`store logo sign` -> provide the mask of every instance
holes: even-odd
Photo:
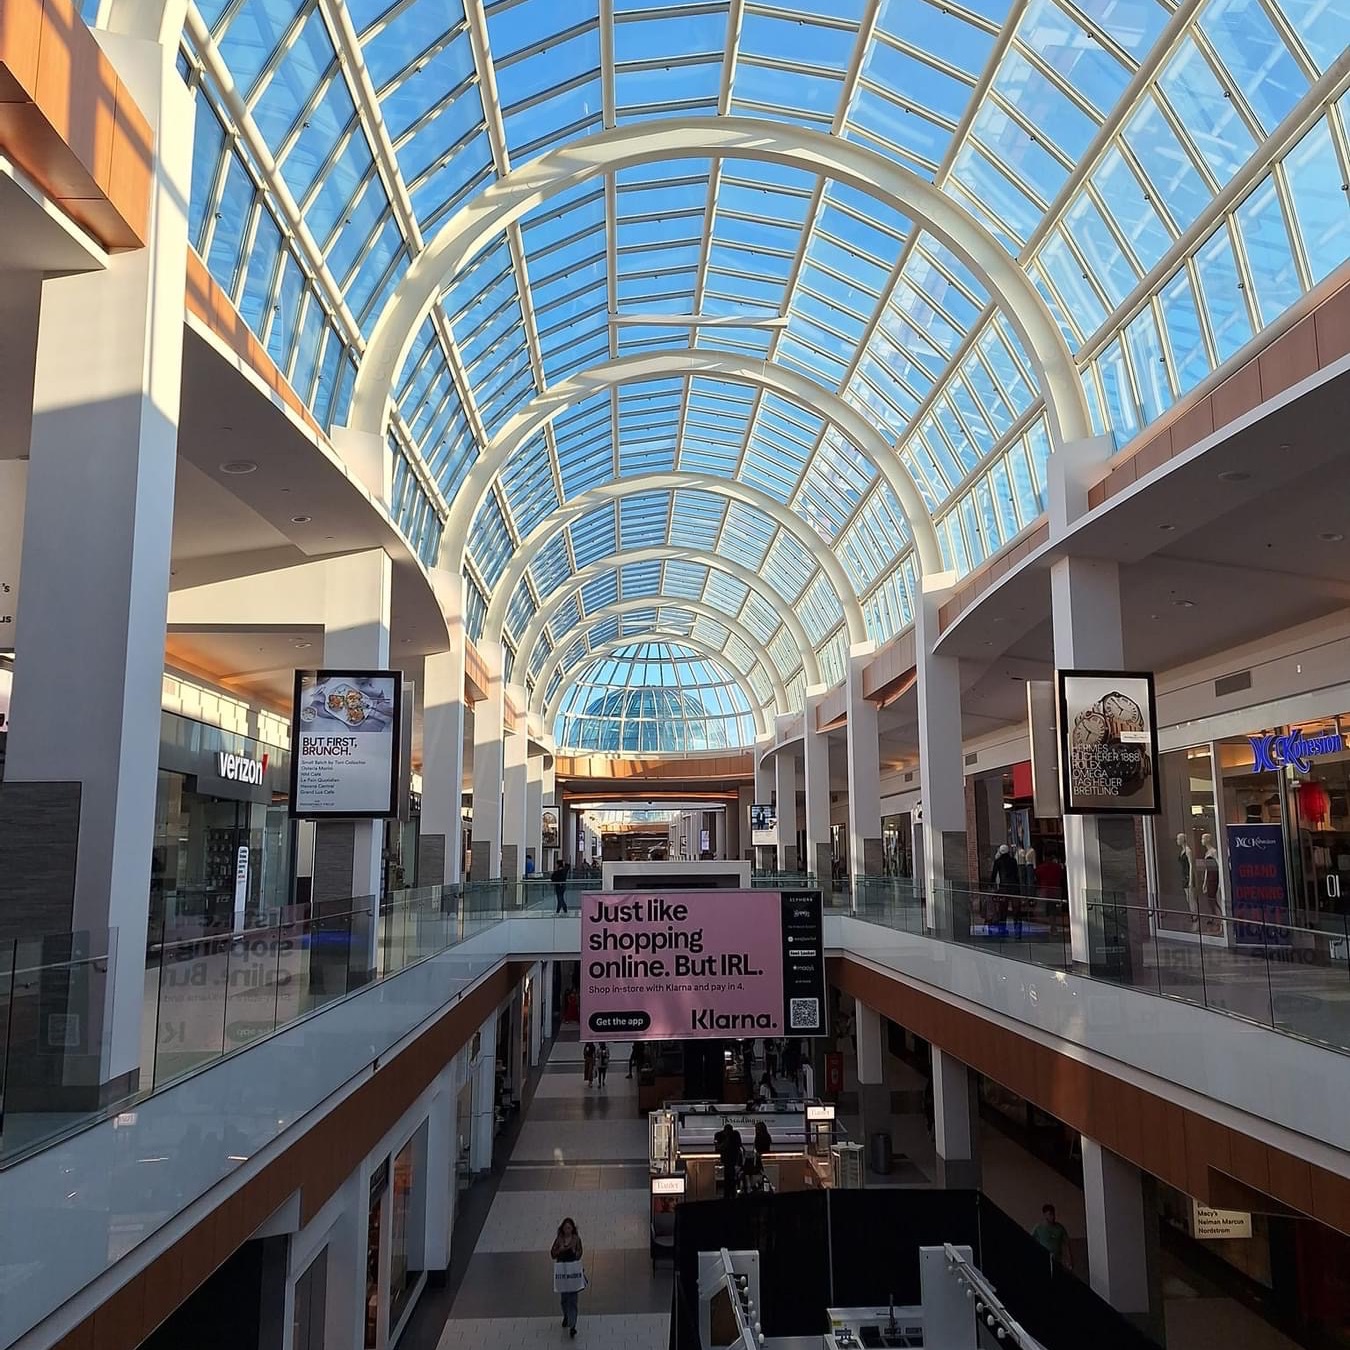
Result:
[[[1338,731],[1314,736],[1305,736],[1300,728],[1294,727],[1288,734],[1254,736],[1249,738],[1254,757],[1254,772],[1273,771],[1287,765],[1302,773],[1309,772],[1313,758],[1342,752],[1345,748],[1344,736]]]
[[[264,754],[261,760],[224,752],[217,752],[216,758],[218,776],[224,780],[249,785],[259,786],[263,784],[268,762],[268,755]]]

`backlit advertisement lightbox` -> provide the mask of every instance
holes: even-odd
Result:
[[[1094,670],[1062,670],[1056,673],[1059,687],[1058,725],[1062,808],[1066,814],[1104,814],[1127,815],[1157,814],[1159,810],[1157,769],[1158,757],[1153,674]]]
[[[752,846],[773,846],[778,844],[778,826],[776,808],[773,804],[755,804],[750,807],[750,826]]]
[[[713,890],[688,892],[594,892],[585,896],[581,911],[581,1018],[587,1039],[654,1040],[825,1034],[825,986],[820,893],[758,890]]]
[[[385,670],[301,670],[296,672],[292,728],[290,814],[298,818],[390,818],[398,813],[402,687],[401,672]]]

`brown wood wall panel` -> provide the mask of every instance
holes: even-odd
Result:
[[[1350,1233],[1350,1180],[1141,1088],[1128,1081],[921,990],[903,980],[873,970],[849,958],[831,958],[830,977],[836,986],[1136,1165],[1206,1203],[1216,1183],[1231,1179],[1344,1233]]]
[[[301,1196],[301,1223],[310,1221],[528,971],[529,962],[511,962],[448,1011],[370,1079],[211,1212],[55,1345],[61,1350],[134,1350],[265,1222],[297,1189]]]

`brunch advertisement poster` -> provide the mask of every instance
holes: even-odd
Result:
[[[365,817],[393,815],[397,802],[401,674],[395,671],[319,671],[297,671],[292,736],[292,772],[291,815],[302,817]]]

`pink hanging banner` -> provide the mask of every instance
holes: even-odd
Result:
[[[583,1039],[644,1040],[772,1036],[785,1035],[783,897],[775,890],[711,890],[674,893],[590,893],[583,896],[581,912],[581,1018]],[[817,932],[819,899],[815,898]]]

